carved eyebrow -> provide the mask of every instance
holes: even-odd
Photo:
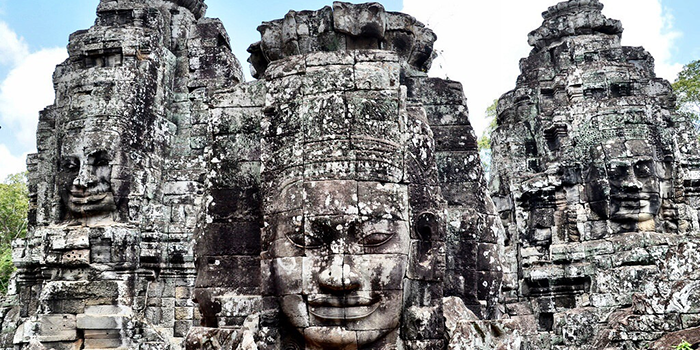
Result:
[[[60,165],[61,167],[65,167],[67,165],[74,166],[78,166],[80,165],[80,161],[77,156],[72,155],[68,155],[66,156],[62,156],[60,160]]]

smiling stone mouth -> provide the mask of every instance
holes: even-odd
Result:
[[[621,206],[628,207],[642,207],[646,206],[650,204],[650,200],[648,199],[618,199],[618,201]]]
[[[379,301],[375,299],[366,297],[356,296],[334,297],[336,296],[318,296],[309,298],[308,304],[310,313],[318,318],[330,320],[354,320],[367,317],[376,311],[379,306]]]
[[[659,197],[657,194],[642,192],[627,192],[615,193],[615,192],[611,194],[611,198],[622,200],[648,200]]]
[[[106,198],[108,194],[107,192],[98,193],[94,194],[79,193],[71,192],[70,200],[74,204],[87,204],[100,202]]]

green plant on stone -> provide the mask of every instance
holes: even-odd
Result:
[[[12,241],[18,238],[25,237],[27,230],[27,217],[29,205],[27,183],[27,172],[9,175],[4,182],[0,182],[0,293],[4,295],[7,291],[9,281],[12,274],[16,269],[12,262]]]
[[[497,99],[485,110],[485,119],[490,121],[489,126],[484,131],[481,137],[477,140],[478,144],[478,148],[482,162],[482,166],[484,170],[486,177],[490,178],[491,165],[492,161],[491,156],[491,136],[493,132],[497,127],[497,105],[498,101]]]
[[[11,246],[7,245],[3,245],[0,249],[0,294],[6,294],[8,289],[10,279],[12,275],[16,269],[12,261],[12,250]]]
[[[684,340],[684,341],[677,345],[672,347],[675,350],[692,350],[691,344]]]

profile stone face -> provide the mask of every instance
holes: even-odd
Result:
[[[602,3],[595,0],[570,0],[551,7],[543,13],[544,23],[528,35],[533,51],[521,61],[521,72],[514,90],[503,95],[498,102],[498,127],[493,136],[492,195],[513,245],[506,247],[507,262],[506,307],[510,316],[532,325],[523,342],[526,349],[661,349],[676,346],[668,340],[688,332],[683,330],[689,326],[697,333],[697,325],[676,324],[669,307],[687,293],[698,293],[697,276],[667,273],[679,266],[694,266],[698,260],[685,258],[681,264],[673,255],[697,244],[697,211],[698,143],[696,134],[688,119],[675,113],[673,92],[668,82],[655,75],[653,58],[643,48],[621,46],[622,23],[605,17]]]

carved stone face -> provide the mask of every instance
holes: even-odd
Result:
[[[658,175],[660,163],[650,159],[640,159],[633,161],[615,161],[608,162],[608,179],[610,186],[611,199],[610,208],[610,219],[620,221],[644,221],[651,220],[658,213],[660,205],[660,179]]]
[[[365,347],[396,331],[399,325],[402,308],[403,281],[409,260],[408,254],[410,245],[407,189],[405,185],[353,181],[331,180],[298,182],[291,187],[302,191],[287,190],[273,202],[293,202],[302,192],[303,204],[301,209],[269,215],[268,233],[274,237],[270,248],[273,283],[284,315],[306,340],[307,347],[320,349]],[[283,203],[272,203],[278,208]]]
[[[112,174],[112,168],[118,158],[114,149],[119,145],[113,134],[92,132],[78,135],[72,135],[65,138],[60,159],[58,180],[61,199],[69,216],[73,218],[82,218],[109,214],[117,209],[111,184]]]
[[[636,147],[628,145],[623,146],[624,156],[611,155],[605,157],[604,168],[600,166],[593,166],[589,169],[586,190],[587,198],[592,202],[597,202],[601,205],[592,204],[591,208],[602,217],[606,217],[615,222],[627,223],[642,222],[653,220],[658,213],[661,205],[662,184],[666,177],[667,167],[662,161],[656,160],[654,147]]]

